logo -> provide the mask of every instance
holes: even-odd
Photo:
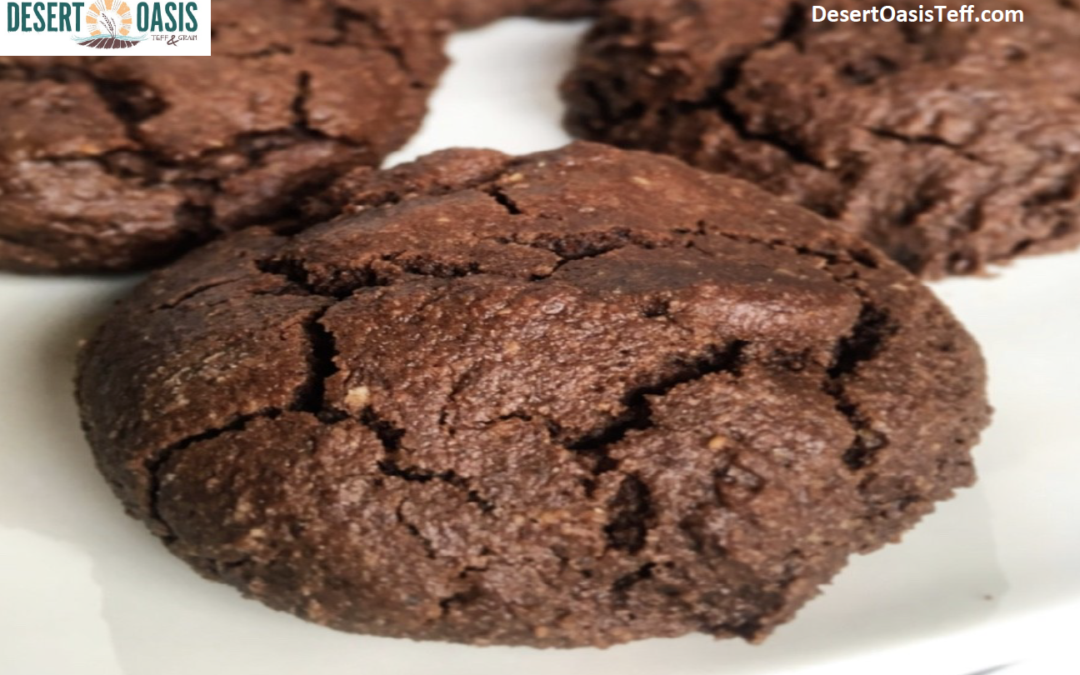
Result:
[[[4,10],[6,32],[0,33],[0,56],[61,56],[93,53],[103,56],[118,56],[129,53],[141,55],[211,55],[210,0],[187,1],[159,0],[85,0],[73,1],[51,0],[0,0]]]
[[[127,3],[120,0],[96,0],[87,10],[84,21],[90,31],[89,37],[72,37],[80,46],[98,49],[124,49],[131,48],[146,39],[145,35],[134,37],[130,35],[134,22],[131,10]]]

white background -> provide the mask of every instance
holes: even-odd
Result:
[[[232,589],[204,581],[171,556],[140,524],[126,518],[95,470],[81,435],[70,389],[76,345],[135,279],[55,279],[0,276],[0,622],[0,675],[571,675],[579,673],[702,675],[790,674],[965,675],[1000,664],[1025,662],[1016,675],[1070,675],[1080,672],[1074,644],[1080,619],[1080,505],[1080,359],[1076,358],[1080,321],[1080,253],[1024,260],[993,279],[952,280],[936,287],[983,344],[991,365],[996,421],[977,453],[982,482],[940,509],[900,545],[855,561],[816,602],[761,647],[697,637],[640,643],[614,649],[561,652],[412,643],[334,633],[241,599]],[[434,111],[422,133],[395,160],[454,145],[483,146],[518,152],[556,147],[567,140],[558,123],[562,108],[555,91],[583,25],[544,25],[514,20],[454,39],[455,65],[433,102]]]

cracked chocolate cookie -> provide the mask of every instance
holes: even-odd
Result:
[[[975,479],[969,452],[989,417],[980,349],[942,304],[912,276],[859,239],[746,183],[698,171],[669,158],[578,143],[558,151],[516,158],[485,151],[447,151],[388,172],[357,171],[313,208],[340,217],[290,238],[253,228],[212,244],[153,276],[119,307],[82,353],[78,389],[85,428],[104,474],[128,509],[196,570],[270,606],[337,629],[380,635],[472,643],[573,647],[699,632],[758,640],[792,616],[849,558],[893,541],[941,501]]]
[[[808,2],[789,0],[618,0],[607,5],[565,86],[569,128],[580,137],[675,155],[699,167],[747,179],[844,224],[917,273],[929,277],[976,272],[1019,255],[1068,249],[1080,242],[1080,17],[1073,3],[1033,0],[1006,3],[1025,10],[1024,23],[814,23]],[[873,2],[838,0],[829,9],[869,8]],[[1004,6],[1000,1],[979,4],[979,12]],[[892,5],[905,10],[919,3],[904,1]]]
[[[263,222],[295,227],[295,203],[358,165],[375,165],[409,138],[425,114],[427,96],[444,66],[442,28],[416,17],[396,3],[380,0],[285,1],[227,0],[214,5],[213,57],[36,58],[0,57],[0,196],[0,268],[28,271],[70,272],[127,270],[155,265],[221,233]]]

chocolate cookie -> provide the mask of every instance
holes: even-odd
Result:
[[[927,277],[974,272],[1021,254],[1062,250],[1080,243],[1080,17],[1073,3],[1042,0],[980,3],[977,12],[1008,6],[1025,10],[1024,23],[814,23],[809,2],[782,0],[618,0],[607,5],[565,87],[569,128],[581,137],[676,155],[699,167],[745,178],[846,225],[912,270]],[[827,9],[868,9],[877,3],[836,0]],[[891,5],[906,12],[920,3],[905,0]]]
[[[455,25],[462,28],[477,27],[499,19],[514,16],[530,16],[539,18],[556,19],[581,18],[595,15],[607,0],[420,0],[435,4],[438,10]]]
[[[221,0],[214,7],[214,57],[32,58],[0,57],[0,192],[0,267],[28,271],[98,271],[140,268],[170,259],[200,241],[256,223],[292,223],[296,201],[359,165],[374,165],[408,139],[423,118],[427,96],[444,66],[442,29],[388,0],[287,1]]]
[[[278,609],[339,629],[380,635],[477,643],[572,647],[692,633],[760,639],[791,616],[855,554],[892,541],[974,476],[969,451],[989,418],[980,350],[945,307],[913,277],[860,240],[748,184],[691,169],[672,159],[582,144],[519,159],[484,151],[449,151],[388,172],[357,172],[319,207],[345,215],[290,238],[251,229],[214,244],[155,274],[120,306],[82,353],[78,390],[85,427],[101,468],[126,507],[196,569]]]

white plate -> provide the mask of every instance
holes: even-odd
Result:
[[[827,591],[762,647],[696,637],[639,643],[606,651],[543,652],[524,649],[482,649],[350,636],[310,625],[240,598],[231,589],[203,581],[170,555],[138,523],[126,518],[96,472],[80,432],[70,389],[76,343],[135,280],[0,278],[0,644],[0,673],[7,675],[189,675],[218,673],[272,675],[507,675],[595,673],[690,675],[823,671],[958,675],[1043,652],[1080,620],[1080,491],[1073,486],[1080,477],[1080,361],[1075,357],[1080,328],[1080,253],[1022,261],[995,279],[957,280],[938,285],[938,290],[982,342],[991,365],[996,421],[977,453],[982,483],[941,508],[900,545],[854,561]],[[434,101],[434,112],[422,134],[396,161],[452,145],[488,146],[514,152],[553,148],[567,140],[558,123],[561,107],[554,90],[584,26],[510,21],[454,40],[456,63]]]

